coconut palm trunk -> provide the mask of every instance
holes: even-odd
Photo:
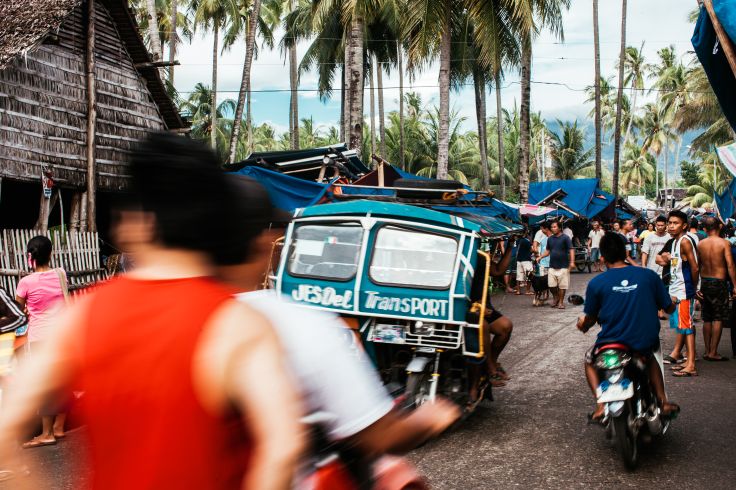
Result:
[[[254,0],[251,13],[248,19],[248,29],[246,39],[246,50],[243,70],[234,119],[233,129],[231,135],[228,156],[228,162],[233,163],[235,159],[241,124],[246,95],[250,90],[250,76],[255,45],[256,29],[257,24],[260,14],[261,0]]]
[[[600,180],[602,176],[602,137],[601,96],[600,77],[601,79],[600,58],[599,19],[598,12],[598,6],[599,0],[593,0],[593,16],[594,38],[595,76],[594,86],[595,94],[595,177]]]
[[[403,53],[400,41],[397,41],[397,52],[399,76],[399,140],[400,162],[400,167],[402,170],[406,170],[405,165],[405,142],[404,135],[405,137],[404,126],[404,107],[403,62]]]
[[[253,130],[252,111],[252,92],[250,84],[248,84],[246,110],[246,118],[247,140],[247,145],[248,153],[252,153],[254,148]]]
[[[348,87],[347,101],[348,105],[346,113],[348,119],[347,132],[349,139],[348,147],[355,150],[360,158],[362,151],[363,121],[364,51],[364,18],[356,12],[351,19],[348,47],[348,61],[346,79]]]
[[[624,137],[622,146],[624,149],[624,151],[629,140],[635,114],[637,97],[638,90],[632,86],[632,90],[631,99],[630,116],[627,125],[626,131]],[[632,85],[635,83],[632,80]]]
[[[476,114],[477,118],[478,136],[479,149],[482,172],[482,188],[486,191],[489,187],[489,173],[487,153],[486,118],[486,108],[485,87],[484,78],[478,69],[473,70],[475,98]]]
[[[505,200],[505,169],[504,138],[504,124],[503,111],[501,103],[501,87],[500,70],[497,70],[495,74],[496,109],[497,125],[498,166],[499,174],[499,192],[501,200]]]
[[[170,21],[171,27],[171,31],[169,34],[169,63],[168,72],[169,82],[172,87],[174,86],[174,64],[176,56],[176,47],[178,39],[177,32],[178,0],[171,0],[171,17]]]
[[[347,119],[346,115],[347,103],[347,95],[348,91],[346,83],[347,48],[346,46],[346,54],[341,73],[341,90],[340,113],[340,141],[347,144],[348,138],[348,132],[346,131]]]
[[[288,48],[290,76],[290,127],[291,149],[295,150],[299,150],[299,127],[298,104],[298,95],[297,52],[296,43],[292,42]],[[293,12],[296,7],[296,0],[290,0],[290,10]]]
[[[213,52],[212,75],[211,93],[210,114],[210,145],[213,150],[217,150],[217,97],[217,79],[218,57],[219,24],[215,21],[213,28]]]
[[[370,147],[371,155],[375,154],[376,143],[375,118],[375,98],[374,71],[375,66],[376,65],[372,64],[369,69],[369,79],[370,117]]]
[[[146,13],[148,20],[148,32],[152,56],[154,61],[160,61],[162,58],[162,48],[158,28],[157,12],[155,4],[155,0],[146,0]]]
[[[381,158],[386,158],[386,143],[385,124],[384,101],[383,83],[382,74],[382,67],[377,62],[376,71],[377,94],[378,100],[379,133],[380,140],[379,145]]]
[[[619,194],[619,180],[621,137],[622,111],[622,106],[624,78],[625,49],[626,47],[626,20],[627,0],[622,0],[621,38],[619,61],[617,100],[616,114],[614,134],[613,178],[612,187],[613,192],[617,200]]]
[[[449,99],[450,81],[451,43],[451,0],[444,0],[444,19],[442,33],[440,43],[440,58],[439,81],[440,98],[439,103],[438,145],[437,164],[437,173],[436,177],[439,179],[446,179],[448,175],[449,165],[449,121],[450,103]]]
[[[531,39],[529,38],[524,42],[522,47],[521,70],[521,93],[520,116],[520,156],[518,172],[520,202],[525,205],[528,201],[529,174],[530,158],[530,94],[531,71],[532,52]]]
[[[669,210],[670,203],[669,198],[669,183],[668,166],[669,168],[668,159],[668,141],[666,137],[663,147],[663,156],[664,174],[663,179],[665,194],[665,209]]]

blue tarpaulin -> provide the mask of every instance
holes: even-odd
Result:
[[[613,195],[601,190],[598,186],[598,179],[578,179],[574,180],[562,180],[530,183],[529,190],[529,203],[537,204],[560,188],[568,195],[560,200],[569,208],[576,213],[590,219],[604,211],[615,200]],[[559,215],[572,217],[567,211],[559,210]]]
[[[725,220],[733,217],[736,212],[736,179],[732,179],[730,183],[721,195],[715,195],[714,197],[721,219],[725,221]]]
[[[736,42],[736,0],[713,0],[713,7],[717,18],[731,40]]]
[[[246,166],[241,169],[230,173],[238,175],[244,175],[256,180],[266,188],[274,206],[285,211],[292,212],[297,208],[306,207],[317,203],[328,191],[330,185],[305,180],[254,166]]]
[[[735,132],[736,130],[736,76],[731,69],[722,47],[719,42],[710,17],[705,7],[701,7],[700,12],[691,41],[697,56],[706,74],[723,112]],[[733,33],[736,27],[736,0],[721,0],[715,3],[717,16],[722,24],[726,21],[731,27],[731,40],[734,40]],[[733,10],[728,11],[729,7]]]

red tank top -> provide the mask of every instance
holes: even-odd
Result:
[[[82,415],[88,430],[92,486],[97,489],[227,489],[240,487],[247,466],[249,441],[240,419],[235,413],[215,414],[208,412],[199,402],[192,383],[192,359],[203,327],[213,312],[230,297],[230,291],[209,279],[201,278],[149,281],[124,278],[113,279],[94,293],[82,341],[82,364],[79,389],[85,391]]]

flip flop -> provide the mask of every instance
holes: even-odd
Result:
[[[705,355],[703,356],[703,360],[711,362],[720,362],[727,361],[730,359],[723,357],[721,357],[717,358]]]
[[[22,446],[23,449],[27,449],[45,446],[56,445],[57,443],[58,442],[54,439],[53,441],[41,441],[36,439],[32,439],[32,440],[25,443]]]
[[[672,376],[677,377],[697,377],[698,375],[697,371],[687,372],[689,371],[680,370],[672,373]]]
[[[684,362],[684,358],[682,356],[679,360],[675,358],[670,355],[667,355],[663,357],[663,363],[666,364],[680,364]]]

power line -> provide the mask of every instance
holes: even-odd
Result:
[[[532,84],[563,87],[570,91],[579,92],[586,92],[593,87],[589,86],[575,88],[563,82],[555,82],[531,80]],[[287,88],[282,89],[274,88],[272,89],[263,89],[251,90],[251,93],[287,93],[292,91]],[[655,88],[639,88],[625,87],[625,90],[635,90],[641,92],[671,92],[667,90]],[[419,88],[434,88],[439,89],[439,85],[431,84],[433,85],[412,85],[404,87],[404,90],[411,90]],[[297,88],[295,92],[305,92],[309,93],[320,92],[321,90],[317,88]],[[474,83],[469,83],[452,84],[452,88],[461,87],[473,87]],[[502,90],[509,88],[513,85],[518,85],[521,81],[511,81],[506,85],[501,87]],[[710,93],[705,91],[683,90],[682,92],[693,94],[705,94]],[[384,86],[383,90],[397,90],[401,88],[400,86]],[[218,90],[218,93],[239,93],[239,90]],[[338,86],[330,89],[330,91],[339,92],[343,89]],[[196,92],[191,90],[189,91],[177,91],[181,94],[190,94]],[[617,90],[619,87],[611,85],[610,90]]]

